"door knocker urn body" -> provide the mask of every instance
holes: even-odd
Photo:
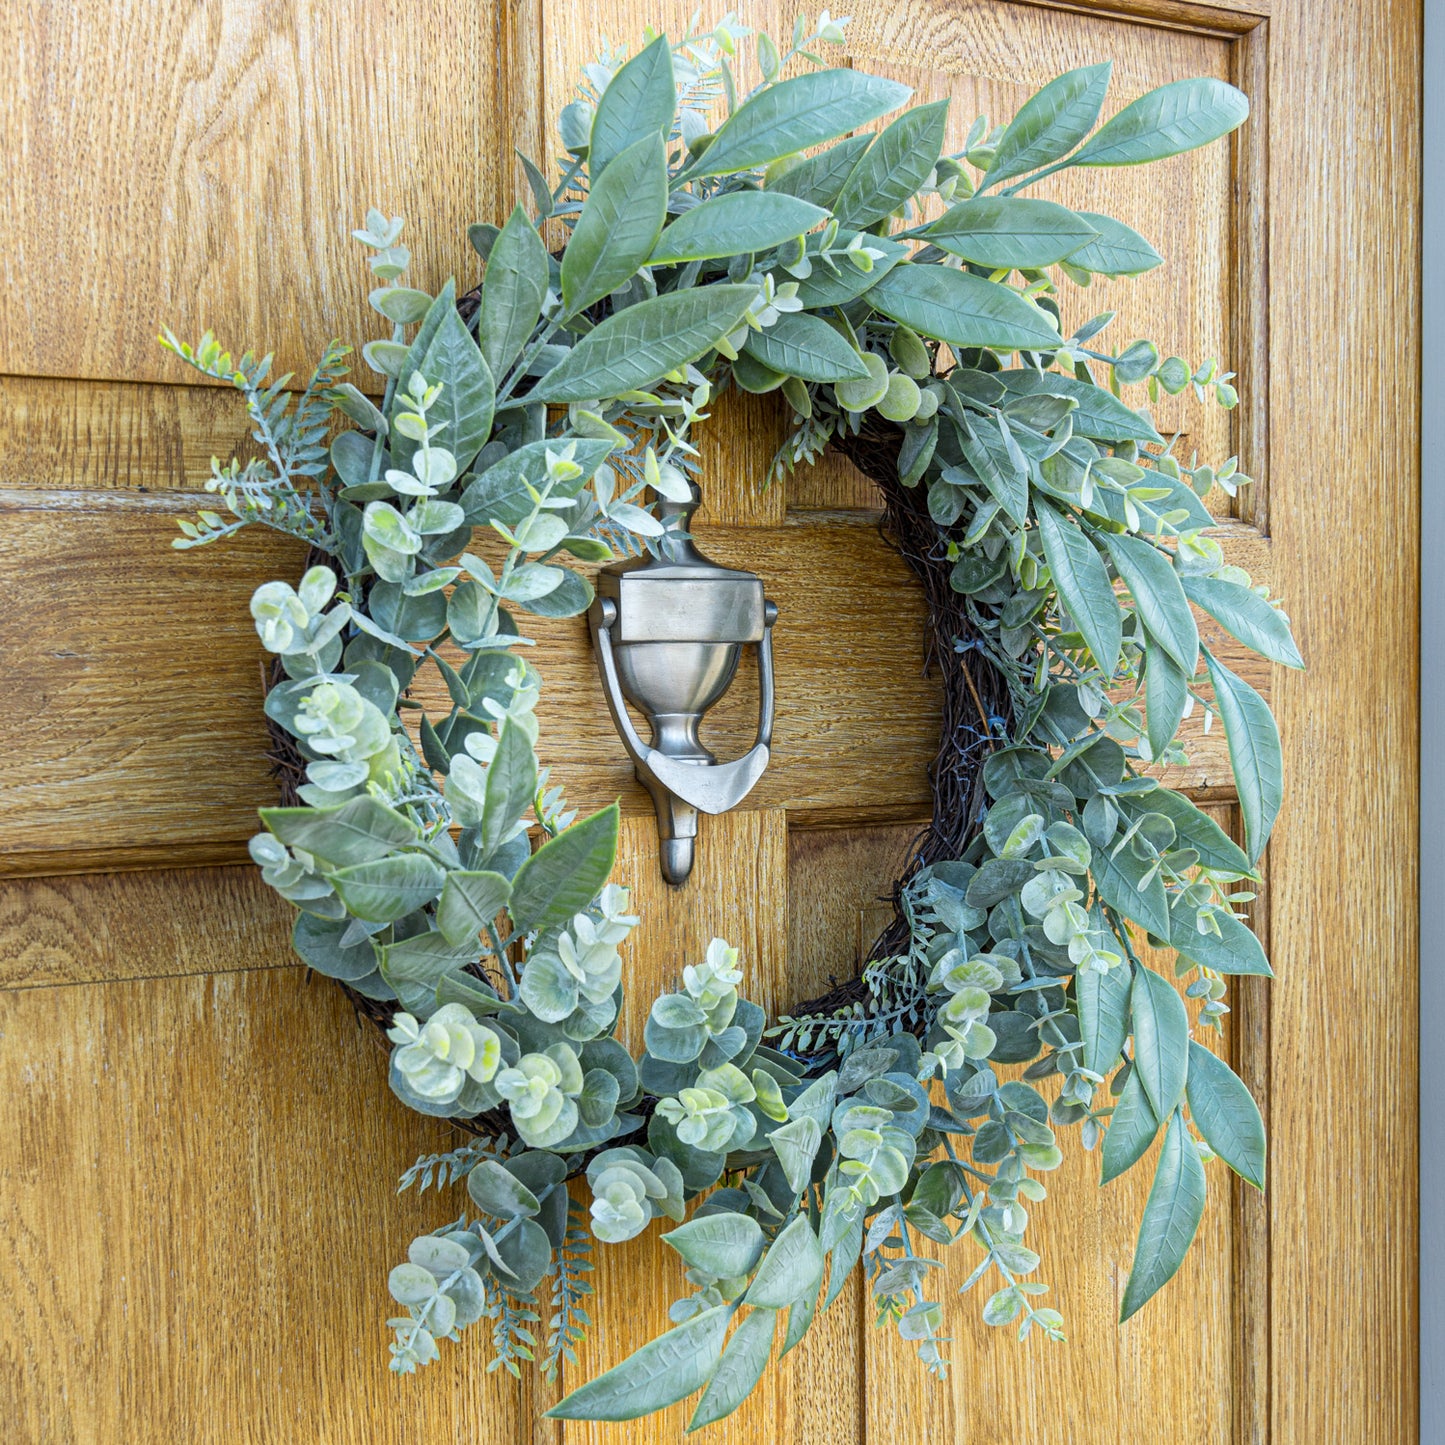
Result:
[[[688,877],[694,860],[698,813],[720,814],[740,804],[761,776],[769,760],[775,698],[771,638],[778,607],[764,596],[763,580],[751,572],[724,567],[702,555],[689,535],[691,518],[701,498],[695,486],[688,502],[661,502],[657,515],[668,529],[657,558],[636,559],[604,568],[588,615],[608,706],[619,734],[657,809],[661,872],[669,883],[680,886]],[[755,744],[741,758],[720,763],[698,738],[703,715],[729,690],[745,644],[758,647],[759,714]],[[641,738],[627,710],[629,701],[647,717],[652,733],[650,745]]]

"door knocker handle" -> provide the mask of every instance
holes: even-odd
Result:
[[[660,546],[661,556],[612,565],[600,573],[589,620],[608,709],[640,781],[652,796],[658,817],[661,870],[669,884],[683,884],[693,867],[698,812],[718,814],[737,806],[753,788],[769,762],[775,698],[771,633],[778,611],[755,574],[714,564],[697,550],[686,530],[699,499],[696,487],[687,503],[661,502],[658,517],[669,528]],[[699,739],[698,730],[705,713],[725,694],[734,677],[743,645],[758,648],[759,713],[755,744],[741,758],[721,764]],[[653,739],[645,743],[627,710],[629,701],[648,717]]]

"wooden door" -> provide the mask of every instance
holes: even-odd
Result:
[[[244,437],[233,396],[190,383],[152,342],[158,323],[274,345],[285,368],[363,324],[365,283],[345,233],[368,202],[409,216],[423,285],[474,271],[464,225],[509,209],[521,182],[511,151],[550,152],[544,129],[600,35],[634,44],[643,24],[680,27],[693,0],[509,1],[79,1],[8,9],[0,52],[5,286],[0,295],[0,623],[8,696],[0,781],[0,1063],[9,1120],[0,1135],[0,1407],[12,1438],[29,1442],[620,1441],[620,1430],[542,1422],[548,1387],[485,1374],[481,1337],[407,1382],[385,1372],[386,1271],[412,1234],[446,1218],[451,1200],[393,1192],[392,1178],[447,1135],[391,1100],[379,1048],[328,982],[307,978],[288,952],[287,913],[243,860],[255,808],[268,801],[257,650],[244,611],[252,585],[301,561],[263,538],[176,559],[165,544],[208,460]],[[1261,676],[1282,722],[1289,789],[1257,914],[1279,978],[1237,990],[1227,1047],[1267,1108],[1271,1188],[1263,1202],[1215,1177],[1201,1238],[1182,1274],[1129,1326],[1113,1324],[1148,1174],[1096,1189],[1093,1160],[1075,1150],[1035,1223],[1072,1343],[1017,1342],[978,1323],[972,1295],[952,1306],[952,1377],[933,1384],[853,1290],[716,1438],[749,1441],[1378,1441],[1414,1438],[1416,329],[1419,7],[1402,0],[1059,0],[857,0],[849,57],[953,102],[956,129],[981,111],[1000,119],[1058,70],[1114,58],[1113,105],[1183,74],[1218,74],[1250,93],[1254,115],[1233,143],[1147,170],[1091,173],[1106,209],[1156,238],[1169,263],[1122,294],[1128,331],[1237,368],[1245,405],[1229,417],[1182,402],[1167,416],[1206,457],[1238,452],[1259,484],[1219,520],[1228,544],[1288,601],[1311,671]],[[905,571],[878,536],[869,485],[839,461],[762,492],[758,488],[783,420],[766,399],[720,406],[708,433],[702,542],[720,560],[757,568],[779,603],[777,756],[743,811],[705,822],[695,876],[678,892],[657,878],[655,827],[605,716],[580,622],[544,635],[550,691],[586,720],[543,705],[544,749],[582,804],[623,796],[622,866],[645,919],[630,955],[633,998],[648,996],[719,932],[743,949],[753,995],[776,1011],[853,968],[926,801],[937,701],[918,664],[922,614]],[[617,1360],[658,1323],[672,1273],[653,1232],[604,1258],[587,1371]],[[1183,785],[1234,827],[1220,739],[1199,737]],[[676,1439],[682,1415],[630,1429],[630,1439]],[[715,733],[723,747],[745,732],[742,698]],[[1058,199],[1083,203],[1083,180],[1060,178]],[[743,17],[782,30],[770,0]]]

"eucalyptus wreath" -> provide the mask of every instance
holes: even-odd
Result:
[[[962,1289],[990,1278],[983,1320],[1064,1337],[1024,1232],[1071,1128],[1112,1181],[1162,1138],[1120,1318],[1133,1315],[1176,1271],[1200,1221],[1211,1157],[1262,1188],[1266,1146],[1259,1111],[1237,1074],[1193,1036],[1221,1026],[1229,975],[1270,973],[1242,912],[1280,802],[1281,748],[1266,702],[1201,644],[1191,603],[1265,658],[1301,665],[1280,605],[1223,555],[1201,498],[1249,482],[1235,465],[1184,464],[1125,386],[1236,403],[1230,375],[1135,342],[1113,351],[1099,341],[1113,314],[1064,323],[1093,277],[1139,274],[1161,258],[1121,221],[1021,194],[1053,171],[1156,161],[1222,137],[1246,118],[1245,97],[1217,79],[1185,79],[1146,93],[1096,129],[1111,71],[1104,63],[1058,76],[998,129],[978,119],[959,154],[943,155],[948,103],[913,106],[905,86],[819,59],[845,32],[826,12],[783,48],[756,35],[757,85],[740,92],[739,22],[599,58],[562,114],[556,173],[524,160],[534,207],[469,231],[485,276],[466,294],[410,287],[402,221],[372,210],[355,238],[370,252],[373,308],[393,329],[362,347],[372,395],[345,379],[347,348],[334,342],[299,395],[263,360],[163,338],[186,362],[243,393],[257,453],[211,470],[221,507],[180,523],[187,548],[263,523],[309,546],[303,576],[258,587],[250,611],[275,668],[265,702],[283,794],[250,846],[267,882],[296,906],[295,951],[387,1033],[392,1091],[414,1111],[455,1121],[469,1138],[407,1170],[402,1187],[466,1187],[463,1212],[415,1241],[390,1276],[393,1370],[410,1373],[463,1331],[490,1321],[496,1369],[570,1364],[588,1321],[590,1254],[665,1219],[685,1281],[668,1330],[549,1411],[560,1418],[631,1419],[701,1391],[693,1428],[734,1411],[779,1349],[790,1351],[861,1263],[877,1309],[943,1373],[940,1251],[960,1244],[976,1262]],[[946,704],[932,819],[894,891],[897,914],[855,979],[774,1021],[741,995],[745,961],[720,938],[652,1003],[638,1055],[615,1036],[624,983],[620,947],[639,922],[613,872],[618,807],[578,819],[537,755],[539,678],[523,619],[579,615],[594,596],[583,565],[659,547],[699,471],[693,431],[725,387],[780,394],[794,419],[775,476],[838,446],[880,486],[890,535],[922,581]],[[1196,706],[1223,722],[1244,821],[1244,848],[1146,766],[1183,760],[1180,721]],[[409,693],[418,668],[437,669],[451,706],[430,716]],[[1140,957],[1139,936],[1174,957],[1171,977]]]

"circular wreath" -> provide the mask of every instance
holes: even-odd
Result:
[[[844,32],[828,15],[785,49],[756,36],[757,86],[737,91],[738,24],[600,59],[559,118],[564,155],[555,181],[527,162],[536,211],[470,229],[486,273],[465,295],[407,287],[402,222],[371,210],[361,231],[391,336],[361,349],[386,386],[380,406],[346,380],[345,347],[333,343],[298,397],[259,360],[164,338],[188,363],[242,390],[261,451],[207,481],[227,508],[181,524],[185,548],[261,523],[302,539],[312,552],[300,583],[266,582],[250,609],[275,666],[265,705],[283,797],[250,845],[268,883],[297,906],[295,949],[387,1034],[392,1090],[413,1110],[453,1120],[472,1137],[449,1154],[419,1159],[402,1184],[467,1185],[468,1212],[416,1241],[393,1272],[392,1369],[410,1372],[483,1317],[507,1370],[532,1357],[552,1376],[583,1334],[588,1253],[667,1216],[688,1287],[667,1333],[565,1397],[553,1417],[630,1419],[701,1391],[694,1428],[733,1411],[765,1370],[784,1310],[786,1352],[861,1261],[880,1311],[942,1372],[930,1246],[972,1245],[976,1280],[995,1276],[983,1319],[1063,1337],[1023,1231],[1073,1125],[1112,1179],[1164,1135],[1121,1312],[1126,1319],[1174,1274],[1199,1222],[1210,1156],[1263,1187],[1264,1129],[1244,1084],[1190,1032],[1221,1023],[1226,975],[1270,972],[1238,912],[1280,802],[1279,740],[1263,699],[1200,645],[1191,603],[1265,657],[1299,666],[1285,614],[1223,556],[1200,498],[1249,481],[1234,466],[1183,465],[1123,384],[1236,403],[1229,376],[1136,343],[1100,350],[1109,312],[1066,330],[1062,314],[1093,275],[1132,275],[1160,263],[1150,243],[1120,221],[1019,194],[1052,171],[1155,161],[1221,137],[1246,118],[1245,97],[1216,79],[1182,80],[1144,95],[1096,130],[1110,66],[1062,74],[997,130],[978,120],[959,154],[943,155],[947,102],[905,108],[906,87],[816,58]],[[886,533],[922,583],[944,703],[932,818],[894,889],[895,916],[855,978],[774,1022],[739,994],[744,962],[720,939],[651,1005],[639,1056],[616,1038],[630,900],[612,881],[618,807],[577,820],[537,759],[539,670],[527,659],[520,615],[576,616],[593,598],[579,564],[659,546],[654,500],[687,498],[697,469],[691,428],[726,385],[783,395],[795,427],[772,468],[779,475],[835,446],[880,487]],[[1143,769],[1183,758],[1178,725],[1195,704],[1223,721],[1245,822],[1245,848]],[[439,670],[452,707],[430,717],[408,693],[418,667]],[[1173,979],[1142,962],[1131,929],[1178,954]],[[530,1328],[549,1309],[545,1347]]]

